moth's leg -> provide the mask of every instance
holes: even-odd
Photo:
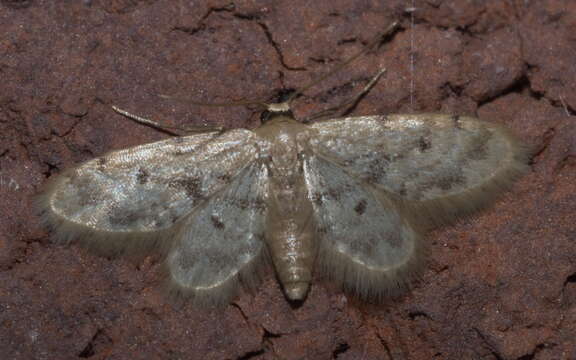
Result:
[[[317,113],[310,116],[302,121],[304,123],[309,123],[320,120],[320,119],[330,117],[334,117],[334,114],[338,112],[341,113],[336,117],[342,116],[350,111],[354,107],[357,105],[357,104],[366,93],[369,92],[386,70],[385,67],[378,72],[358,94],[352,98],[349,99],[338,105],[321,111]]]
[[[172,129],[189,133],[223,132],[223,127],[213,126],[204,126],[182,127],[177,127],[165,125],[160,124],[154,121],[131,113],[127,111],[121,109],[115,106],[112,106],[112,109],[118,113],[127,117],[135,121],[155,128],[166,132],[172,135],[180,136],[181,135],[171,130]]]

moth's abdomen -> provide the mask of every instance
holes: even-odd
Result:
[[[291,300],[303,300],[307,295],[311,280],[313,268],[317,250],[314,241],[312,206],[305,198],[300,204],[298,213],[284,214],[278,210],[284,207],[273,206],[269,211],[267,231],[266,237],[269,249],[277,275],[287,297]]]
[[[279,166],[284,164],[280,161],[269,164],[273,169],[270,183],[271,187],[268,209],[266,240],[276,272],[287,297],[292,300],[302,300],[306,297],[310,284],[316,253],[316,249],[313,236],[314,232],[313,207],[308,196],[302,171],[296,155],[287,151],[281,156],[277,156],[276,160],[285,160],[285,163],[293,162],[292,166]]]

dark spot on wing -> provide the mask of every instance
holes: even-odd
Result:
[[[383,172],[379,171],[369,171],[367,175],[366,180],[371,183],[378,183],[383,176]]]
[[[243,210],[248,209],[250,206],[251,205],[249,200],[245,199],[232,199],[234,205]]]
[[[215,215],[212,215],[210,218],[210,219],[212,223],[215,228],[221,230],[225,228],[225,226],[223,222]]]
[[[137,174],[136,173],[137,182],[140,184],[146,184],[148,181],[150,175],[149,175],[148,171],[142,168],[139,168]]]
[[[228,198],[229,203],[237,207],[242,210],[250,209],[254,210],[258,212],[262,212],[265,208],[265,201],[259,197],[254,198]]]
[[[435,181],[434,184],[437,187],[445,191],[451,190],[452,189],[465,183],[465,179],[462,173],[458,173],[456,174],[446,175]]]
[[[323,197],[321,193],[313,193],[311,196],[311,201],[317,205],[320,206],[323,204]]]
[[[266,203],[264,199],[260,197],[257,197],[251,201],[251,205],[257,212],[262,213],[266,210]]]
[[[368,164],[368,169],[367,176],[366,180],[371,183],[378,183],[382,180],[386,173],[386,171],[391,161],[390,155],[385,154],[381,154]]]
[[[189,178],[184,178],[174,179],[170,181],[168,185],[173,188],[184,190],[189,197],[194,198],[203,198],[202,184],[199,178],[191,177]]]
[[[223,182],[223,183],[227,183],[231,182],[232,178],[229,174],[221,174],[217,176],[217,179]]]
[[[330,197],[330,198],[334,200],[339,201],[340,197],[341,197],[341,193],[338,189],[334,188],[329,188],[326,194]]]
[[[425,152],[431,148],[431,143],[429,139],[425,137],[421,136],[418,141],[418,145],[420,150],[420,152]]]
[[[329,228],[325,226],[317,226],[316,228],[316,232],[319,234],[323,235],[328,233],[329,232]]]
[[[355,207],[354,210],[358,215],[360,215],[364,214],[367,206],[367,201],[364,199],[363,199],[359,201]]]

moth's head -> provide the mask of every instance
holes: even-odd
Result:
[[[268,103],[264,104],[264,109],[262,112],[260,117],[263,124],[275,118],[282,117],[294,118],[290,105],[295,98],[295,89],[281,89],[274,94],[270,99],[269,97]]]
[[[294,116],[288,101],[285,102],[266,104],[266,109],[262,112],[260,117],[263,124],[268,122],[275,118],[282,117],[294,118]]]

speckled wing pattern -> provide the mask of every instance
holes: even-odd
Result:
[[[208,304],[228,301],[231,295],[235,293],[241,280],[242,284],[250,286],[254,277],[256,269],[263,255],[265,244],[264,238],[268,184],[267,168],[261,163],[254,162],[231,181],[225,189],[213,196],[187,216],[176,237],[177,242],[168,255],[167,264],[169,277],[177,292],[193,294],[197,302]]]
[[[320,267],[325,273],[351,291],[366,298],[374,299],[398,289],[408,281],[421,263],[423,252],[420,235],[408,217],[390,201],[381,195],[377,189],[358,178],[347,173],[344,169],[320,156],[312,156],[305,164],[306,180],[316,217],[317,227],[316,232],[320,241],[319,248]]]
[[[528,149],[523,145],[501,125],[471,117],[440,114],[401,114],[397,115],[356,117],[331,120],[310,125],[317,131],[311,143],[315,153],[328,159],[358,179],[379,190],[389,198],[398,200],[412,211],[419,222],[436,225],[449,223],[456,218],[476,210],[489,203],[520,175],[527,171]]]
[[[155,246],[169,247],[179,222],[207,199],[226,186],[256,158],[255,136],[250,130],[237,129],[221,135],[214,141],[215,133],[210,133],[179,137],[112,152],[71,169],[53,179],[40,199],[40,205],[46,222],[55,229],[56,234],[65,241],[75,237],[85,241],[86,245],[106,252],[122,252],[149,249]]]

